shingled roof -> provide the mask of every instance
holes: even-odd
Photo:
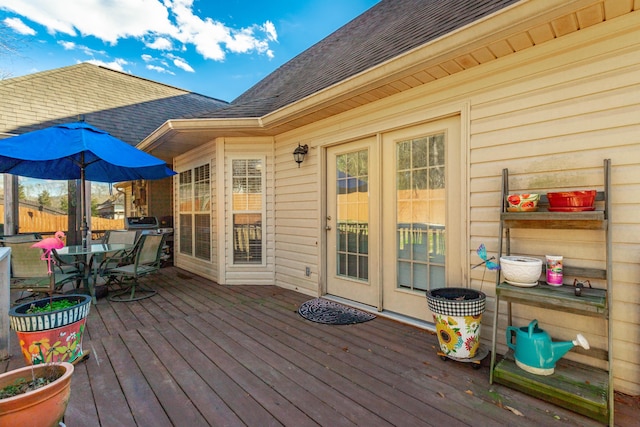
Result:
[[[368,69],[480,19],[519,1],[514,0],[383,0],[381,2],[283,65],[233,101],[229,107],[196,117],[207,118],[225,118],[260,117],[331,86]]]
[[[137,144],[167,120],[196,115],[229,105],[223,101],[88,63],[74,65],[0,81],[0,134],[20,134],[57,124],[76,121],[82,116],[89,123],[132,145]]]

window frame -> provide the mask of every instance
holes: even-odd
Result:
[[[267,203],[266,196],[267,191],[266,182],[266,155],[234,155],[228,157],[228,164],[229,170],[226,189],[229,188],[228,219],[227,235],[229,236],[228,241],[229,266],[234,268],[257,267],[265,267],[267,263],[266,256],[266,220],[267,216],[266,203]],[[233,197],[235,193],[233,182],[235,178],[233,164],[237,160],[250,161],[252,160],[260,162],[260,174],[261,188],[260,209],[252,209],[238,210],[234,208]],[[234,216],[237,214],[255,214],[261,216],[260,238],[261,242],[260,247],[260,262],[237,262],[235,258],[235,243]]]
[[[206,262],[212,262],[212,246],[211,241],[213,233],[212,232],[211,210],[212,206],[211,202],[212,176],[212,167],[209,161],[201,164],[192,166],[179,172],[178,181],[178,207],[177,211],[179,236],[179,255]],[[209,222],[208,245],[208,252],[206,257],[198,253],[197,238],[196,239],[197,223],[196,218],[199,216],[206,216]],[[183,216],[190,215],[191,223],[191,240],[190,238],[191,245],[190,252],[184,252],[183,241]],[[188,172],[191,176],[188,202],[190,206],[189,210],[182,210],[183,198],[182,175]],[[203,181],[208,181],[208,191],[196,194],[196,186]],[[204,167],[208,167],[207,179],[198,181],[198,175],[197,170]],[[196,195],[200,195],[201,199],[205,201],[204,206],[205,209],[196,210]]]

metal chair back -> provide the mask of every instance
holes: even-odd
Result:
[[[134,230],[109,230],[105,236],[105,243],[110,244],[122,244],[135,245],[137,238],[137,232]]]

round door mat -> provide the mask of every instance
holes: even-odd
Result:
[[[373,314],[321,298],[316,298],[305,302],[299,307],[298,312],[303,318],[314,322],[332,325],[337,325],[354,324],[368,321],[377,317]]]

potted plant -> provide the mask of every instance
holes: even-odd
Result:
[[[89,313],[91,297],[87,295],[77,294],[71,294],[46,298],[17,305],[10,309],[9,314],[11,327],[17,334],[23,355],[27,364],[38,364],[56,362],[75,362],[88,357],[88,353],[82,351],[82,340],[86,319]]]
[[[74,370],[74,366],[66,362],[28,366],[0,374],[0,426],[58,426],[64,415],[70,395],[71,376]]]

